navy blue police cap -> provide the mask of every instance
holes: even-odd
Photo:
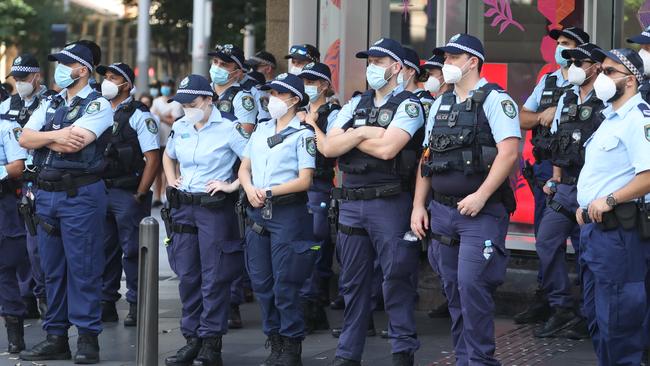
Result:
[[[240,69],[244,70],[248,69],[245,58],[243,50],[240,48],[231,44],[227,44],[223,45],[219,45],[215,46],[215,50],[208,53],[208,56],[216,57],[224,61],[229,63],[233,62],[237,64]]]
[[[35,73],[40,72],[40,67],[38,62],[34,56],[28,53],[25,53],[15,58],[12,64],[11,69],[9,76],[12,76],[22,78],[27,76],[31,73]]]
[[[404,51],[404,59],[403,61],[405,66],[407,66],[415,70],[417,75],[421,74],[422,69],[420,65],[420,60],[419,56],[416,51],[412,49],[407,47],[403,47]]]
[[[71,44],[75,43],[80,44],[89,48],[93,56],[93,61],[92,63],[94,67],[98,66],[100,64],[101,60],[101,49],[98,44],[90,40],[83,39],[77,41],[66,44],[64,47],[66,47]]]
[[[167,101],[169,102],[176,101],[182,104],[192,103],[197,97],[204,96],[212,97],[214,95],[211,84],[205,77],[195,74],[191,74],[183,79],[179,84],[175,95]]]
[[[422,66],[422,68],[426,69],[426,70],[438,68],[438,69],[442,69],[445,60],[444,55],[434,55],[425,61],[425,62]]]
[[[295,75],[287,73],[282,73],[273,80],[263,85],[258,89],[263,90],[274,90],[280,93],[289,93],[299,97],[300,101],[299,106],[303,106],[307,104],[309,100],[308,96],[304,93],[304,83],[302,79]]]
[[[251,66],[264,65],[270,65],[275,68],[277,65],[276,59],[272,53],[265,51],[260,51],[250,58],[246,60],[246,63]]]
[[[625,66],[635,77],[640,85],[644,79],[643,73],[644,75],[643,61],[637,52],[628,48],[620,48],[608,51],[601,49],[596,49],[593,53],[595,60],[601,63],[603,62],[605,58],[609,58],[616,62]]]
[[[264,74],[261,73],[254,70],[252,70],[248,72],[247,75],[256,81],[258,86],[259,85],[264,84],[266,81]]]
[[[561,54],[563,58],[568,59],[572,58],[578,60],[590,60],[598,62],[594,57],[594,51],[600,48],[596,45],[591,43],[587,43],[576,46],[576,48],[568,49],[563,50]]]
[[[53,62],[54,61],[58,61],[59,63],[66,64],[79,63],[87,68],[92,71],[93,69],[93,56],[91,50],[87,47],[81,44],[77,43],[72,43],[67,46],[59,52],[48,55],[48,60]]]
[[[134,72],[128,64],[122,63],[114,63],[107,66],[101,65],[97,67],[97,73],[101,75],[105,75],[108,70],[118,75],[121,75],[129,84],[134,85],[135,76]]]
[[[641,44],[641,45],[646,44],[650,44],[650,26],[648,26],[639,34],[629,38],[627,40],[628,43]]]
[[[387,38],[382,38],[377,41],[366,51],[361,51],[356,53],[356,58],[381,57],[390,57],[396,61],[403,65],[404,57],[405,57],[404,50],[401,44],[393,39]]]
[[[331,84],[331,73],[330,69],[326,64],[320,63],[316,63],[312,62],[304,66],[301,71],[297,76],[304,79],[313,80],[325,80]]]
[[[320,53],[318,49],[314,46],[310,44],[299,44],[297,45],[292,45],[289,51],[289,54],[284,57],[286,59],[296,59],[302,61],[320,62]]]
[[[549,36],[553,39],[557,40],[560,36],[564,36],[575,41],[578,45],[588,43],[590,39],[589,35],[582,29],[578,27],[568,27],[561,29],[553,29],[549,32]]]
[[[435,48],[433,51],[433,55],[444,55],[444,53],[457,54],[467,53],[478,58],[482,61],[485,61],[483,43],[477,38],[468,34],[463,33],[461,34],[457,34],[451,37],[445,46]]]

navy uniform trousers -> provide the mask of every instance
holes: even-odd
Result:
[[[18,279],[20,272],[25,268],[29,268],[29,260],[26,245],[23,221],[20,219],[17,207],[18,202],[14,194],[5,194],[0,197],[0,254],[0,297],[0,315],[5,316],[16,316],[21,317],[25,315],[25,305],[21,296]]]
[[[549,303],[553,307],[561,307],[570,308],[576,305],[571,292],[572,283],[569,279],[566,258],[566,239],[570,237],[577,258],[579,258],[580,248],[580,229],[575,220],[570,219],[562,213],[554,210],[547,205],[536,236],[536,249],[540,262],[540,272],[542,276],[542,285]],[[575,185],[558,184],[553,200],[559,203],[570,213],[575,213],[578,207],[577,198],[577,190]]]
[[[47,233],[40,224],[37,234],[42,267],[45,274],[45,280],[48,310],[42,328],[49,334],[66,335],[70,324],[76,325],[80,334],[98,334],[102,331],[101,316],[101,279],[104,266],[104,252],[103,248],[104,234],[103,230],[108,200],[107,193],[103,180],[77,188],[76,196],[69,197],[66,192],[51,192],[40,189],[36,194],[36,212],[40,219],[57,229],[57,233]]]
[[[581,226],[581,243],[582,251],[580,261],[581,265],[583,289],[583,315],[587,318],[588,326],[600,365],[640,365],[643,349],[647,348],[650,335],[648,320],[650,316],[650,304],[648,288],[648,281],[650,277],[650,240],[641,240],[636,229],[630,230],[618,229],[603,231],[594,223]]]
[[[501,203],[488,203],[476,217],[461,215],[457,209],[432,201],[429,206],[432,233],[460,239],[460,245],[451,246],[442,244],[436,240],[432,240],[432,254],[437,261],[449,307],[452,323],[451,331],[458,366],[475,365],[501,365],[494,357],[495,349],[494,311],[495,307],[492,295],[495,290],[504,280],[509,255],[505,247],[505,240],[510,217]],[[483,254],[486,240],[491,240],[494,249],[492,254],[487,260]]]
[[[421,345],[417,339],[414,311],[417,295],[413,276],[417,273],[420,245],[402,239],[409,227],[412,199],[409,193],[401,193],[393,196],[368,200],[351,201],[341,200],[339,215],[339,223],[346,226],[365,230],[367,235],[349,235],[339,231],[336,246],[341,263],[341,280],[342,294],[345,300],[344,325],[335,356],[353,360],[361,360],[365,342],[366,332],[373,307],[371,297],[375,271],[375,260],[378,259],[383,273],[383,290],[385,309],[389,318],[388,332],[393,353],[405,352],[413,354]]]
[[[249,226],[246,231],[246,264],[254,293],[260,304],[262,315],[263,332],[267,335],[278,334],[282,336],[298,340],[303,339],[305,334],[303,313],[300,301],[300,290],[307,279],[312,273],[321,243],[315,241],[313,233],[313,218],[308,212],[306,203],[297,202],[285,205],[274,205],[271,220],[262,218],[261,209],[247,209],[249,219],[266,229],[264,233],[257,233]]]
[[[150,215],[151,209],[152,192],[148,193],[141,204],[135,201],[133,192],[118,188],[109,188],[108,193],[109,200],[104,232],[105,232],[104,248],[106,263],[103,275],[102,301],[115,302],[121,297],[119,293],[122,270],[124,270],[127,290],[126,299],[129,303],[137,303],[139,244],[139,225],[141,220]]]
[[[239,237],[234,200],[228,198],[224,206],[217,208],[207,208],[197,205],[181,204],[179,208],[172,209],[171,214],[174,224],[185,224],[198,228],[198,233],[172,233],[171,242],[167,247],[168,256],[171,268],[179,278],[179,290],[182,306],[181,331],[184,337],[193,337],[206,338],[220,336],[227,333],[230,307],[230,285],[243,270],[243,254],[242,241]]]

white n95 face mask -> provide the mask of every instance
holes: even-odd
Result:
[[[424,89],[432,93],[437,93],[440,89],[442,85],[440,81],[437,77],[430,76],[427,80],[424,85]]]
[[[586,74],[585,70],[580,67],[578,67],[574,64],[571,64],[571,65],[568,70],[568,80],[571,84],[579,86],[583,84],[584,83],[586,78]]]

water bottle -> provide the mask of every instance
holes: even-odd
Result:
[[[321,202],[320,205],[321,208],[325,209],[327,206],[328,205],[324,202]]]
[[[494,250],[491,240],[487,240],[484,242],[484,246],[483,255],[486,260],[488,260],[492,254]]]
[[[415,242],[419,240],[418,238],[412,230],[410,230],[404,234],[403,239],[404,240],[411,242]]]

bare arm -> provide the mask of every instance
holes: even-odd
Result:
[[[178,176],[177,171],[177,162],[171,158],[165,153],[163,156],[162,162],[165,176],[167,180],[168,184],[173,184],[172,183],[177,181]]]
[[[20,159],[11,162],[5,165],[4,166],[6,170],[8,179],[16,179],[21,177],[24,170],[25,169],[24,160]]]
[[[385,130],[382,136],[378,138],[366,139],[357,146],[358,149],[376,158],[383,160],[389,160],[395,157],[404,147],[409,141],[411,137],[409,133],[399,128],[389,128]],[[379,127],[370,127],[373,128],[377,128],[382,129]]]
[[[313,169],[300,169],[298,178],[292,180],[278,185],[271,188],[272,194],[275,196],[285,195],[290,193],[303,192],[308,190],[312,183]]]
[[[650,169],[649,171],[645,171],[638,174],[626,185],[612,194],[618,202],[625,202],[644,196],[650,192]]]
[[[160,168],[161,162],[160,154],[158,149],[154,149],[156,150],[151,150],[144,153],[145,159],[145,165],[140,183],[137,190],[138,193],[147,193],[151,187]]]
[[[326,137],[319,142],[320,152],[326,157],[332,158],[341,156],[354,148],[361,143],[364,139],[359,129],[349,129],[346,131],[340,128],[335,128],[325,136]]]

